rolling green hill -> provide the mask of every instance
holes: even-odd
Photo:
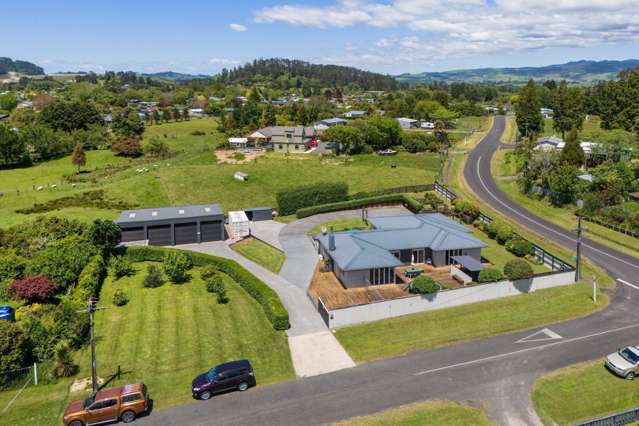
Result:
[[[21,74],[30,75],[40,75],[44,74],[44,69],[30,62],[19,60],[13,60],[7,57],[0,57],[0,75],[5,74],[9,72],[17,72]]]

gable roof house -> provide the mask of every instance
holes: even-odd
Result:
[[[548,136],[542,137],[537,139],[537,145],[533,148],[536,150],[545,151],[562,150],[565,145],[565,143],[563,139],[554,135]]]
[[[274,152],[283,152],[302,153],[307,151],[309,143],[317,136],[314,127],[301,126],[274,126],[259,129],[248,136],[248,139],[257,145],[260,144],[271,144]]]
[[[319,242],[319,252],[328,262],[332,270],[344,287],[349,288],[381,284],[397,283],[395,271],[396,267],[413,263],[427,263],[436,266],[444,266],[454,263],[454,256],[467,256],[481,263],[481,249],[487,245],[471,235],[467,228],[438,213],[371,218],[369,222],[375,229],[365,231],[331,232],[319,234],[314,237]]]
[[[367,111],[357,110],[350,110],[352,111],[347,111],[344,115],[345,118],[351,118],[349,119],[360,118],[364,117],[367,115]]]
[[[418,120],[413,119],[409,118],[402,117],[397,119],[401,128],[404,129],[418,128],[420,124]]]

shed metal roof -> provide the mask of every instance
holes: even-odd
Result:
[[[219,204],[208,204],[206,205],[196,205],[173,207],[155,208],[132,210],[126,210],[122,212],[116,223],[120,225],[129,224],[141,224],[147,222],[165,221],[200,218],[210,217],[214,219],[219,219],[224,217],[224,213]]]
[[[466,255],[462,255],[458,256],[452,256],[451,259],[457,263],[462,265],[462,266],[470,271],[475,272],[480,271],[485,268],[481,263],[474,258],[470,256]]]

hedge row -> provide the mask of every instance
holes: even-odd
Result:
[[[432,191],[434,186],[435,185],[429,184],[425,184],[419,185],[387,188],[378,190],[358,192],[349,196],[349,199],[355,199],[366,198],[381,195],[401,193],[412,193],[428,191]]]
[[[269,287],[234,261],[201,253],[191,252],[179,251],[182,253],[187,253],[191,260],[193,266],[202,267],[208,265],[212,265],[218,270],[226,274],[234,280],[252,297],[261,305],[268,319],[276,330],[287,330],[290,326],[288,312],[282,304],[277,294]],[[157,247],[142,246],[138,247],[127,247],[126,252],[127,256],[133,261],[139,262],[144,261],[149,261],[162,262],[167,251],[178,251],[171,249],[166,249]]]
[[[405,194],[386,194],[388,195],[383,195],[358,199],[320,205],[299,209],[296,213],[296,217],[301,219],[302,218],[318,214],[343,210],[361,208],[373,205],[396,202],[398,203],[402,203],[409,209],[414,212],[419,212],[423,206],[420,203],[411,197]]]
[[[70,293],[71,298],[75,301],[85,303],[90,297],[98,295],[101,286],[106,275],[106,266],[103,257],[98,254],[90,258],[90,259],[81,272],[77,283]]]
[[[276,195],[278,207],[278,211],[280,215],[288,215],[293,214],[298,210],[306,207],[329,203],[344,201],[348,199],[348,185],[343,182],[329,183],[323,183],[293,187],[279,190]]]

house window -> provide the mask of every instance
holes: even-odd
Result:
[[[294,146],[295,150],[298,150],[299,149],[299,145],[297,144]]]
[[[446,253],[446,264],[449,265],[452,263],[451,258],[454,256],[461,256],[462,254],[462,250],[460,249],[457,249],[453,250],[447,250]]]
[[[283,150],[284,149],[284,145],[282,144],[280,144],[279,147],[280,150]]]
[[[394,272],[392,268],[377,268],[369,270],[369,285],[376,285],[383,284],[394,283]]]

